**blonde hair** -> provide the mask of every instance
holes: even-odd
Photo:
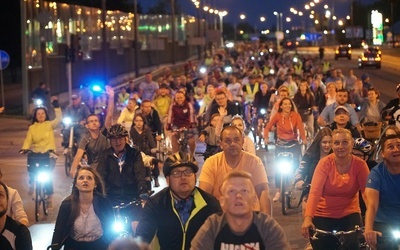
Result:
[[[224,193],[222,192],[225,188],[226,184],[228,180],[235,178],[240,178],[247,179],[252,183],[252,178],[251,174],[245,171],[233,171],[229,173],[224,177],[224,178],[223,182],[220,188],[221,193]],[[255,192],[254,186],[252,185],[251,186],[253,191],[251,192]]]

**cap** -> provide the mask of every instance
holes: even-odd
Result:
[[[71,95],[71,99],[77,99],[80,97],[76,94],[72,94],[74,95]]]
[[[368,77],[369,79],[369,75],[367,74],[362,74],[361,79],[363,81],[367,79]]]
[[[344,106],[338,106],[339,107],[336,107],[334,112],[335,114],[340,110],[344,110],[348,115],[349,113],[348,109]]]

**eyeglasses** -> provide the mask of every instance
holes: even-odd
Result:
[[[192,169],[187,169],[183,171],[181,171],[175,170],[171,171],[171,176],[176,177],[181,177],[183,173],[185,177],[186,176],[192,176],[194,173]]]
[[[114,142],[118,141],[122,141],[125,140],[125,137],[114,137],[110,138],[110,141]]]

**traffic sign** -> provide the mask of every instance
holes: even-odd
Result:
[[[0,66],[0,70],[6,69],[8,66],[10,61],[10,57],[9,57],[8,53],[2,50],[0,50],[0,62],[1,62]]]

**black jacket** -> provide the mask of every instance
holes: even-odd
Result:
[[[228,99],[226,108],[227,112],[227,116],[233,117],[233,116],[238,114],[238,106],[234,105],[236,104],[229,100]],[[207,122],[210,122],[213,114],[219,114],[218,107],[219,109],[219,106],[214,99],[209,110],[209,114],[207,116]],[[228,125],[230,123],[224,123],[224,126]]]
[[[70,237],[70,233],[73,227],[74,221],[70,221],[71,212],[72,200],[68,197],[62,201],[57,218],[54,231],[53,233],[52,244],[58,244],[60,247],[64,245],[66,240]],[[114,239],[115,235],[112,230],[112,224],[114,220],[113,212],[111,204],[107,199],[95,193],[93,200],[93,207],[95,212],[101,223],[103,232],[103,236],[102,238],[106,245],[107,245]]]
[[[150,243],[157,232],[161,250],[169,250],[190,249],[191,242],[199,229],[210,215],[221,211],[220,205],[217,199],[211,195],[198,188],[195,188],[194,197],[194,201],[195,207],[192,211],[185,228],[181,223],[178,213],[173,206],[172,198],[170,192],[170,188],[167,187],[149,199],[146,203],[142,212],[136,232],[136,236],[140,237],[146,242]]]
[[[138,199],[141,191],[146,191],[145,170],[144,164],[139,150],[128,145],[124,146],[126,151],[125,159],[122,166],[122,171],[119,170],[119,161],[114,152],[112,147],[103,150],[99,158],[99,163],[97,169],[105,184],[107,196],[113,205],[117,205],[122,202],[129,203],[130,201]]]

